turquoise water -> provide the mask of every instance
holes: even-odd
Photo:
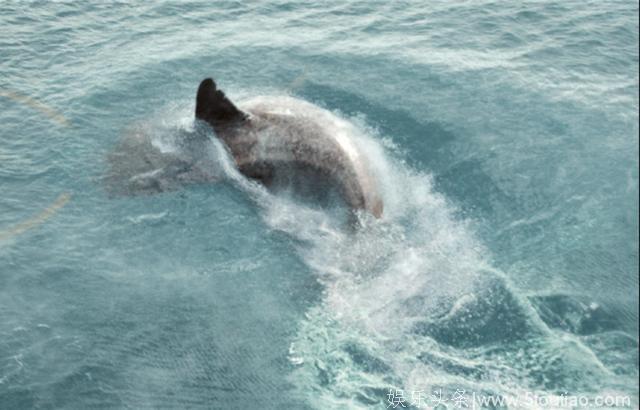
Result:
[[[387,408],[389,392],[440,391],[449,398],[455,390],[500,397],[625,396],[638,408],[638,3],[628,2],[543,1],[539,2],[321,2],[306,5],[281,1],[249,2],[134,4],[3,2],[0,10],[0,409],[45,408]],[[220,145],[212,141],[208,154],[222,181],[192,185],[160,195],[112,198],[105,189],[106,158],[130,127],[144,125],[157,138],[192,133],[195,92],[200,80],[211,75],[237,102],[258,95],[291,95],[325,108],[355,125],[354,139],[368,156],[382,186],[386,216],[356,232],[346,230],[331,213],[308,201],[268,192],[236,174]]]

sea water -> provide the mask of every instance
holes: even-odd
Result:
[[[0,12],[0,409],[180,408],[326,409],[489,405],[483,399],[508,400],[511,408],[570,408],[574,404],[638,408],[638,3],[629,1],[445,2],[398,1],[328,2],[2,2]],[[144,125],[160,145],[174,138],[164,149],[179,150],[174,137],[193,132],[194,97],[199,81],[211,75],[235,102],[259,95],[286,95],[312,102],[355,125],[352,137],[376,174],[386,206],[380,222],[364,216],[361,230],[346,229],[330,210],[286,194],[274,194],[239,174],[213,134],[208,155],[221,181],[194,185],[157,195],[113,198],[105,191],[106,158],[130,127]]]

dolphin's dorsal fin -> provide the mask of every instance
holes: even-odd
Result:
[[[196,118],[205,121],[211,125],[215,130],[235,125],[249,117],[245,113],[239,110],[226,96],[223,91],[217,89],[215,82],[210,77],[201,82],[197,93],[196,110]]]

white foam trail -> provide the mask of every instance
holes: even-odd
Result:
[[[467,223],[456,219],[453,214],[455,210],[443,196],[433,191],[431,176],[408,169],[386,151],[362,119],[353,118],[346,120],[355,125],[349,128],[351,143],[368,159],[370,168],[377,178],[385,206],[384,217],[379,221],[365,214],[360,215],[364,227],[356,232],[346,229],[342,221],[330,213],[297,201],[285,195],[273,195],[264,186],[243,176],[237,169],[234,161],[227,149],[212,133],[208,156],[212,165],[218,168],[214,171],[246,193],[264,210],[264,221],[273,229],[283,231],[300,240],[299,251],[303,259],[317,274],[326,287],[326,304],[340,320],[354,323],[375,333],[403,332],[424,317],[424,313],[444,302],[454,300],[473,291],[479,272],[491,269],[485,258],[486,251],[474,237]],[[154,132],[153,142],[168,150],[180,149],[178,133],[194,133],[191,107],[171,107],[160,115],[163,132]]]
[[[408,327],[421,316],[421,312],[410,313],[405,306],[408,299],[418,299],[425,305],[441,303],[443,298],[448,299],[471,291],[477,272],[487,265],[484,260],[484,249],[473,238],[464,222],[456,221],[452,214],[452,208],[442,196],[433,191],[430,176],[413,172],[395,165],[379,143],[369,136],[365,125],[356,119],[357,126],[352,128],[351,141],[369,159],[370,167],[377,177],[385,204],[385,214],[379,222],[362,214],[364,228],[355,233],[345,229],[327,213],[282,197],[271,196],[265,209],[265,222],[274,229],[285,231],[305,243],[299,250],[305,262],[315,270],[326,286],[326,303],[340,319],[361,324],[373,332],[400,331]],[[246,187],[245,179],[231,167],[226,170],[233,178]],[[270,194],[260,192],[262,202]]]

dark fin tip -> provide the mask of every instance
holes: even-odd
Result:
[[[196,118],[206,121],[215,128],[232,125],[243,120],[247,117],[243,112],[236,108],[234,104],[230,101],[222,91],[217,89],[215,82],[212,78],[206,78],[200,84],[197,95],[196,108]]]

